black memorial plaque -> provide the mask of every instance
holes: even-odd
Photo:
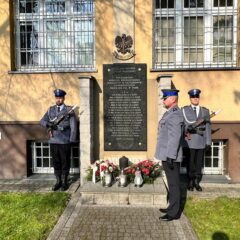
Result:
[[[109,151],[147,151],[147,87],[146,64],[107,64],[103,66],[104,82],[103,91],[104,89],[104,150]]]

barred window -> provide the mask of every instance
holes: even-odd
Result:
[[[172,69],[205,68],[227,68],[236,67],[237,61],[237,0],[178,0],[155,0],[154,23],[154,36],[153,59],[153,69]]]
[[[94,0],[15,0],[15,25],[16,47],[16,69],[20,71],[80,71],[84,71],[93,70],[95,66],[95,19]]]

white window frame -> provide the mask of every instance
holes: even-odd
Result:
[[[206,156],[206,153],[204,156],[204,165],[202,171],[203,174],[208,175],[224,175],[226,169],[224,167],[224,161],[225,163],[224,154],[224,150],[226,146],[225,142],[222,140],[213,140],[215,141],[211,143],[211,155],[210,157]],[[210,167],[206,167],[205,164],[207,158],[210,158],[211,164],[211,166]],[[181,167],[180,171],[182,174],[186,174],[187,172],[186,166],[182,167]],[[214,159],[218,159],[218,167],[213,167],[213,161]],[[213,149],[216,148],[218,149],[218,155],[217,157],[213,155]],[[185,163],[186,164],[187,164],[186,160]]]
[[[95,38],[95,0],[92,0],[92,14],[80,14],[80,12],[74,12],[73,7],[73,0],[65,0],[65,12],[46,13],[46,9],[45,4],[46,0],[39,0],[39,13],[20,13],[20,9],[18,4],[20,0],[15,0],[15,18],[16,62],[16,71],[38,71],[42,72],[63,71],[96,71],[96,61]],[[65,51],[66,53],[65,65],[53,65],[49,66],[47,62],[47,31],[46,29],[47,21],[65,21],[65,32],[67,36],[66,41],[66,45],[64,49],[60,48],[56,50],[58,52]],[[37,22],[39,27],[38,44],[39,48],[31,52],[39,52],[38,61],[38,65],[21,65],[21,58],[20,35],[20,22]],[[88,20],[92,21],[92,25],[93,29],[89,30],[88,34],[92,34],[93,43],[93,47],[85,49],[83,50],[89,50],[89,53],[92,52],[92,59],[93,61],[91,65],[85,64],[76,64],[73,55],[76,49],[74,46],[74,20],[82,21]],[[25,51],[26,54],[29,51]]]
[[[54,172],[54,168],[50,166],[51,156],[50,149],[50,145],[45,142],[34,141],[31,143],[32,161],[32,172],[33,174],[38,173],[45,174],[53,174]],[[49,152],[49,155],[45,157],[44,158],[48,159],[49,165],[49,167],[45,167],[41,166],[42,167],[37,166],[37,160],[38,158],[41,159],[42,164],[43,162],[43,148],[47,148]],[[72,148],[71,146],[71,151],[70,156],[71,166],[74,159],[78,159],[78,163],[79,161],[79,157],[73,157],[73,148],[78,148],[77,146],[73,146]],[[70,167],[70,174],[76,174],[80,173],[79,167],[77,168]],[[37,149],[41,149],[41,153],[39,157],[37,154]],[[40,143],[40,147],[39,145]]]
[[[223,175],[224,173],[224,149],[226,146],[224,142],[225,141],[215,141],[215,142],[211,144],[211,156],[209,157],[204,156],[204,161],[203,174]],[[211,167],[206,167],[205,164],[206,158],[210,158],[211,162]],[[218,159],[218,167],[214,167],[213,165],[213,161],[214,159]],[[217,157],[213,155],[213,149],[217,149],[218,151],[218,155]]]
[[[175,63],[166,63],[156,62],[157,50],[156,43],[156,34],[154,30],[153,34],[154,36],[153,47],[153,69],[177,69],[181,68],[185,69],[192,68],[232,68],[237,66],[237,0],[233,0],[233,6],[229,7],[214,7],[214,0],[208,0],[204,1],[204,8],[184,8],[184,0],[175,0],[175,8],[171,8],[155,9],[153,20],[155,25],[156,18],[167,17],[173,17],[175,21],[176,36],[175,53],[176,56]],[[203,45],[204,49],[203,51],[204,59],[204,63],[184,63],[184,17],[190,17],[192,16],[202,16],[204,24],[204,29],[210,29],[211,31],[204,30],[204,41]],[[232,60],[231,62],[213,62],[213,17],[221,15],[226,16],[233,16],[233,45]],[[206,15],[205,12],[210,12],[210,14]]]

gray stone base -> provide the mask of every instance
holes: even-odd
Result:
[[[167,194],[165,186],[162,179],[158,178],[153,184],[145,184],[140,188],[135,187],[132,183],[125,187],[118,187],[118,183],[114,183],[111,187],[103,187],[100,182],[94,184],[90,182],[85,183],[80,189],[81,197],[82,204],[86,204],[90,205],[94,204],[103,205],[132,205],[157,206],[163,207],[167,205],[166,200],[166,194]]]

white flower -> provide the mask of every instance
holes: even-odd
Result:
[[[113,168],[111,166],[107,169],[111,172],[113,171]]]

